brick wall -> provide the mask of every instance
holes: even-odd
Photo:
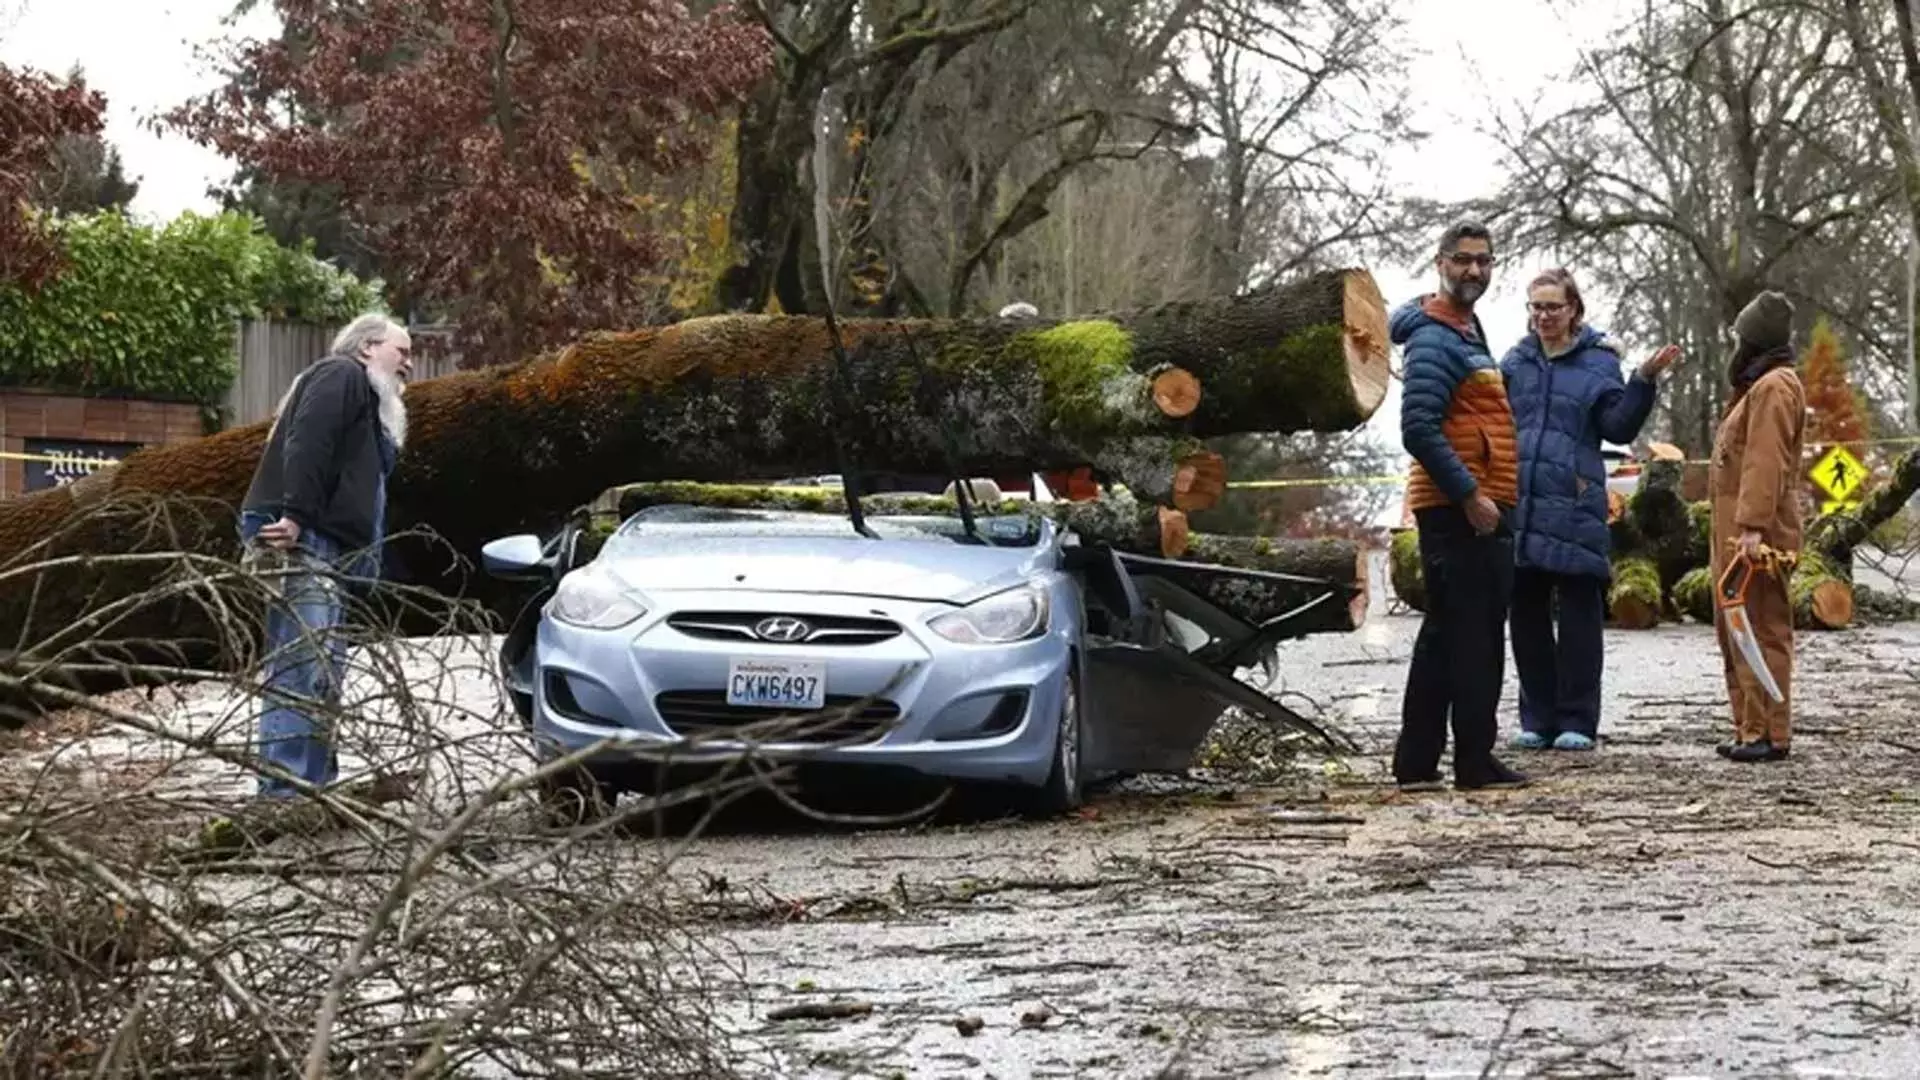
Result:
[[[36,392],[0,390],[0,453],[25,454],[27,439],[54,439],[162,445],[192,440],[203,434],[200,410],[196,405],[121,398],[88,398]],[[13,457],[0,458],[0,499],[23,493],[27,463]]]

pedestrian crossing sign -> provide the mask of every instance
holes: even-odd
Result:
[[[1836,502],[1848,502],[1869,476],[1867,470],[1860,460],[1843,446],[1835,445],[1819,458],[1810,475],[1814,482]]]

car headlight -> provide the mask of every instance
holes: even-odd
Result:
[[[614,629],[632,622],[645,614],[647,609],[644,601],[613,576],[590,565],[563,576],[548,606],[548,612],[559,621],[587,629]]]
[[[940,615],[928,621],[929,627],[945,639],[962,644],[997,644],[1014,642],[1037,636],[1045,631],[1049,623],[1050,605],[1048,593],[1039,586],[1027,585],[988,597],[958,610]]]

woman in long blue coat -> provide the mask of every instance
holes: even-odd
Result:
[[[1667,345],[1623,380],[1620,351],[1601,331],[1588,325],[1577,284],[1564,268],[1543,272],[1528,286],[1529,333],[1501,362],[1518,436],[1520,470],[1519,503],[1516,509],[1516,575],[1510,610],[1512,650],[1520,686],[1521,731],[1513,745],[1525,749],[1593,750],[1599,722],[1606,590],[1611,577],[1606,470],[1601,441],[1627,445],[1638,436],[1654,405],[1657,379],[1679,355],[1678,347]]]

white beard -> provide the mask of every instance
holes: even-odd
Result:
[[[368,379],[378,398],[378,418],[383,429],[397,449],[404,446],[407,423],[407,415],[403,401],[405,384],[397,375],[382,377],[365,368]],[[295,390],[307,374],[304,370],[289,386],[275,407],[268,434],[271,438]]]
[[[404,446],[407,426],[407,415],[403,400],[405,388],[404,382],[396,375],[378,375],[369,369],[368,376],[378,398],[378,415],[381,426],[397,449]]]

